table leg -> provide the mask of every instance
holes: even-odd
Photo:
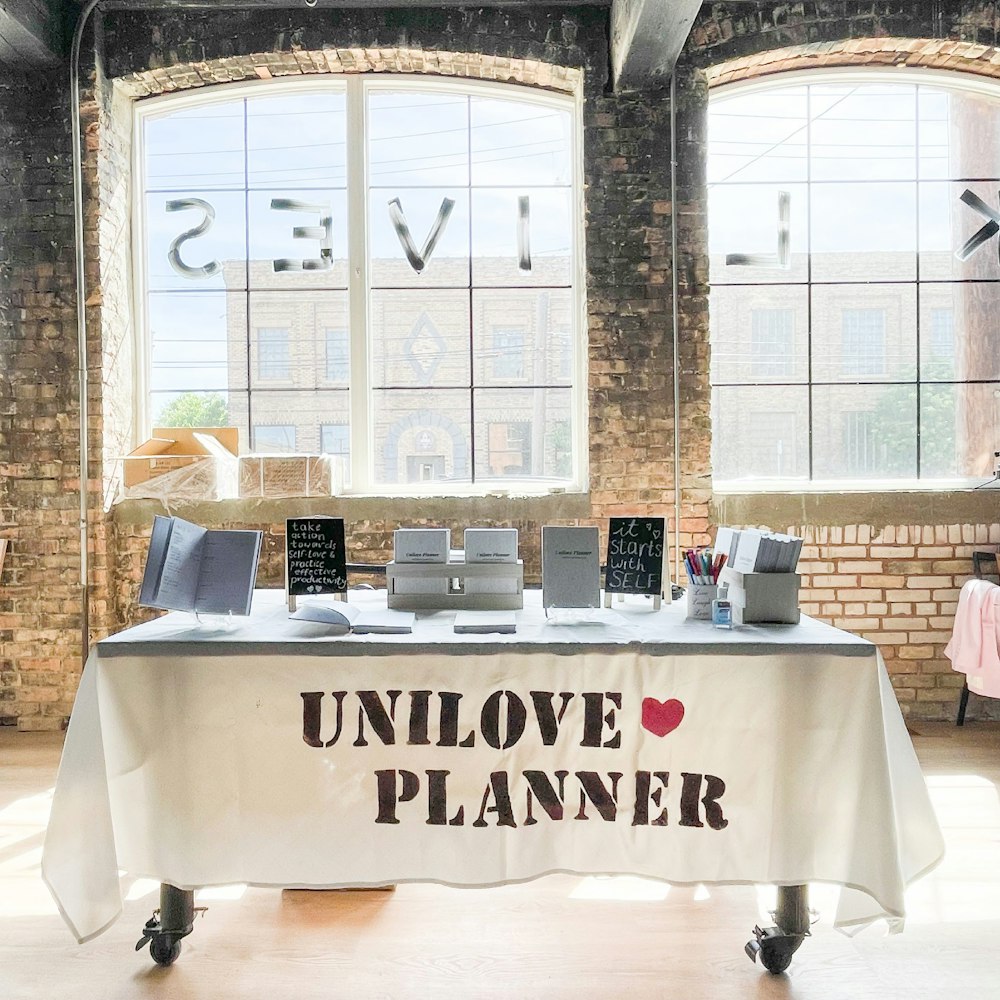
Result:
[[[778,927],[787,934],[803,936],[808,935],[810,931],[810,916],[808,906],[808,885],[803,885],[777,886],[777,906],[775,912],[775,921]]]
[[[777,905],[774,915],[776,926],[765,928],[754,926],[754,940],[749,941],[745,947],[746,953],[755,962],[759,955],[762,966],[775,975],[784,972],[790,964],[793,955],[810,931],[810,916],[808,906],[808,885],[794,885],[777,887]]]
[[[136,952],[149,942],[151,956],[158,965],[169,966],[178,958],[181,950],[181,939],[192,932],[194,915],[194,890],[182,890],[167,883],[162,883],[160,889],[160,907],[146,924],[142,936],[136,946]]]

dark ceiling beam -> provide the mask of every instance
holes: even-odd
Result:
[[[670,77],[701,5],[701,0],[613,0],[611,12],[611,60],[614,91],[638,90],[664,82]]]
[[[427,8],[463,8],[483,6],[508,8],[513,7],[538,7],[585,6],[608,8],[613,0],[491,0],[488,4],[467,0],[316,0],[315,5],[304,0],[106,0],[101,5],[102,9],[109,10],[134,9],[144,10],[159,9],[283,9],[353,9],[376,8],[412,9]]]
[[[63,38],[60,0],[0,0],[0,62],[4,65],[44,65],[57,63],[63,53]]]

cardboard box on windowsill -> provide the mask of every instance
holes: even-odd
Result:
[[[212,452],[196,439],[196,434],[214,438],[224,449],[235,457],[238,453],[238,429],[234,427],[216,428],[154,428],[152,436],[123,459],[123,485],[128,490],[152,479],[213,457]]]

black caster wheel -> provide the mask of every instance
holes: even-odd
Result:
[[[150,940],[150,955],[157,965],[165,967],[172,965],[178,958],[181,952],[181,940],[169,940],[157,935]]]
[[[786,971],[791,964],[793,952],[786,947],[775,948],[762,943],[759,955],[760,962],[769,973],[778,975]]]
[[[787,970],[795,952],[803,942],[805,935],[785,934],[778,927],[761,928],[757,925],[754,929],[754,938],[745,945],[745,952],[752,961],[758,961],[770,974],[779,975]]]

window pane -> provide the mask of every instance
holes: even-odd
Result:
[[[327,329],[347,330],[347,293],[338,291],[322,292],[311,291],[293,292],[263,291],[249,293],[249,328],[251,332],[251,375],[253,384],[273,388],[275,380],[285,382],[285,387],[307,390],[326,384],[327,346]],[[231,352],[234,356],[238,345],[242,340],[244,364],[246,356],[246,328],[233,327]]]
[[[365,487],[431,480],[474,481],[473,387],[496,387],[503,396],[538,385],[545,401],[579,399],[570,391],[579,368],[576,239],[576,104],[559,94],[530,95],[526,88],[472,87],[463,81],[412,82],[373,76],[351,80],[303,80],[298,88],[257,88],[238,99],[139,117],[144,138],[143,247],[145,302],[140,304],[140,323],[149,339],[151,413],[219,415],[240,429],[240,447],[349,456],[352,442],[368,445],[352,457]],[[553,463],[578,468],[569,414],[538,423],[533,395],[531,431],[518,436],[521,420],[506,421],[526,458],[499,475],[553,476]],[[365,213],[367,223],[349,244],[367,255],[367,294],[349,299],[348,275],[364,277],[363,262],[348,262],[348,139],[363,144],[366,188],[350,194]],[[349,426],[349,387],[368,386],[367,409],[376,419],[363,433]],[[489,432],[483,424],[482,457],[487,463]],[[364,106],[346,99],[355,86]]]
[[[295,453],[296,447],[295,426],[287,424],[253,424],[253,452],[258,453]]]
[[[916,386],[894,385],[890,386],[816,386],[813,391],[813,474],[816,479],[876,479],[915,478],[916,472]]]
[[[472,278],[475,285],[569,285],[571,281],[571,195],[569,190],[519,189],[491,189],[475,191],[472,196]]]
[[[271,381],[286,381],[291,378],[290,330],[286,328],[268,327],[257,327],[256,332],[256,356],[257,378],[260,382]]]
[[[370,278],[373,287],[469,287],[469,198],[467,189],[411,189],[374,189],[369,192]]]
[[[570,116],[568,111],[517,101],[473,97],[471,103],[472,185],[568,185],[572,182]]]
[[[218,188],[233,188],[242,190],[244,181],[244,100],[238,99],[233,101],[205,104],[198,107],[147,118],[143,122],[143,138],[145,154],[145,178],[147,190],[179,190]]]
[[[572,399],[569,389],[531,389],[527,390],[477,390],[474,395],[476,443],[476,480],[514,478],[570,478],[572,474]]]
[[[326,327],[324,331],[325,349],[325,378],[328,383],[348,383],[350,376],[350,356],[349,333],[346,329]]]
[[[148,318],[151,346],[150,382],[152,391],[235,390],[246,388],[245,297],[242,293],[207,292],[193,293],[169,292],[150,294],[148,300]]]
[[[229,394],[224,391],[201,392],[191,391],[157,391],[152,394],[153,427],[223,427],[238,426],[238,414],[233,413]]]
[[[831,183],[813,186],[811,193],[812,280],[824,281],[914,280],[916,274],[916,184],[866,183],[849,184]]]
[[[813,379],[817,382],[868,382],[916,380],[916,287],[909,284],[873,284],[866,285],[816,286],[812,291],[813,339]]]
[[[779,393],[764,387],[720,387],[713,391],[713,433],[712,456],[713,475],[716,480],[732,481],[750,479],[804,479],[808,477],[808,390],[804,387],[783,387]]]
[[[739,283],[772,283],[805,282],[808,276],[807,188],[803,185],[785,184],[765,184],[747,185],[734,184],[711,187],[709,193],[709,230],[710,280],[713,285]],[[782,191],[789,195],[789,267],[781,266],[778,259],[779,197]],[[767,255],[769,262],[764,265],[725,263],[728,255]]]
[[[716,100],[710,104],[708,118],[708,179],[710,184],[724,181],[741,182],[785,180],[805,180],[807,173],[807,100],[805,87],[789,87]]]
[[[403,91],[377,91],[369,94],[368,113],[369,140],[368,144],[369,174],[371,186],[398,188],[420,185],[467,185],[469,178],[468,97],[409,90]]]
[[[1000,179],[983,182],[953,182],[925,183],[920,185],[920,266],[922,279],[1000,279],[998,260],[998,235],[991,236],[963,262],[955,254],[991,220],[961,200],[963,193],[969,191],[993,210],[997,210],[1000,193]]]
[[[710,303],[712,334],[712,384],[767,382],[806,382],[808,378],[808,292],[803,286],[769,285],[762,287],[721,287],[713,290]]]
[[[374,441],[377,483],[389,485],[436,481],[469,482],[471,445],[470,399],[468,390],[441,390],[432,395],[414,390],[380,390],[373,393],[374,423]]]
[[[347,288],[347,212],[345,192],[332,189],[295,190],[290,193],[279,189],[249,193],[249,244],[250,256],[249,279],[251,288]]]
[[[921,375],[925,380],[1000,380],[1000,324],[996,321],[1000,304],[1000,282],[967,282],[963,283],[926,283],[921,285]]]
[[[325,424],[321,425],[320,451],[324,454],[329,454],[346,458],[350,455],[350,440],[349,427],[347,423],[337,423],[335,424]]]
[[[1000,384],[1000,328],[994,320],[1000,298],[999,234],[990,232],[992,216],[1000,207],[1000,181],[992,179],[1000,151],[1000,96],[900,81],[895,73],[870,73],[871,80],[775,87],[741,95],[742,103],[720,95],[709,110],[713,450],[716,480],[739,478],[755,445],[750,421],[742,425],[725,412],[740,384],[812,379],[811,406],[804,416],[813,479],[879,480],[989,476],[996,442],[992,385]],[[783,276],[786,287],[801,280],[797,303],[793,289],[783,289],[775,269],[725,266],[724,257],[742,240],[755,250],[746,231],[755,209],[752,185],[720,182],[757,179],[759,192],[792,189],[797,178],[808,204],[797,209],[798,190],[791,190],[792,272]],[[801,142],[807,170],[791,173],[780,142],[773,150],[764,146],[768,97],[801,109],[789,114],[803,132],[787,143]],[[797,270],[798,215],[809,222],[808,269]],[[967,251],[964,262],[955,255],[985,226],[980,247]],[[744,161],[739,163],[736,141],[745,141]],[[954,382],[985,382],[989,390]]]
[[[322,93],[300,94],[278,97],[255,97],[247,102],[247,171],[250,188],[279,188],[283,190],[320,185],[342,187],[346,185],[346,94],[326,92]]]
[[[1000,148],[1000,101],[987,95],[961,90],[946,92],[921,87],[921,148],[923,177],[975,179],[994,177],[997,167],[997,153]],[[926,133],[927,145],[922,141]]]
[[[951,94],[932,88],[921,86],[918,90],[919,120],[918,144],[919,148],[919,176],[924,179],[946,178],[950,176],[963,176],[956,172],[951,153],[950,118]]]
[[[473,292],[473,309],[476,385],[485,386],[506,384],[565,385],[570,381],[571,364],[569,332],[571,328],[571,296],[569,290],[516,290],[484,289]]]
[[[423,387],[468,386],[470,382],[470,338],[469,297],[467,292],[443,290],[428,292],[412,290],[373,291],[371,295],[371,376],[373,387]]]
[[[937,384],[923,387],[921,395],[921,476],[931,478],[961,477],[988,480],[994,476],[994,453],[998,448],[997,430],[1000,425],[1000,383],[968,385]]]
[[[916,87],[894,84],[815,85],[810,88],[811,132],[811,178],[818,180],[913,179],[916,175]]]
[[[145,204],[147,288],[151,291],[181,289],[246,288],[246,231],[243,193],[188,189],[183,193],[154,193],[146,195]],[[202,226],[206,227],[204,233],[194,233]]]
[[[349,419],[349,396],[347,390],[311,390],[257,389],[251,392],[249,402],[249,420],[254,427],[291,427],[284,440],[293,442],[295,451],[306,454],[322,454],[323,426],[338,424],[347,427]],[[293,450],[287,447],[281,450]]]

